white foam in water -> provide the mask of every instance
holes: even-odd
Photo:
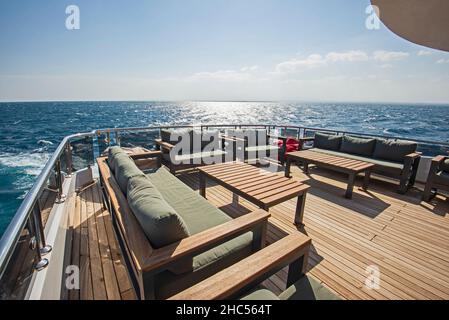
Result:
[[[51,155],[48,153],[22,153],[24,152],[16,154],[10,153],[0,153],[0,164],[6,167],[15,168],[23,168],[24,173],[29,174],[27,175],[37,176],[45,165]]]

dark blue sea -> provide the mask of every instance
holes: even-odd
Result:
[[[130,127],[169,124],[224,124],[228,123],[253,124],[259,123],[276,124],[288,124],[350,131],[449,142],[449,106],[437,105],[362,104],[324,103],[223,102],[39,102],[37,103],[0,103],[0,235],[3,233],[22,200],[53,151],[64,136],[74,133],[90,131],[97,128]]]

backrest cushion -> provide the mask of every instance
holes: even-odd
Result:
[[[188,128],[184,129],[166,130],[162,129],[161,132],[161,139],[163,142],[167,142],[173,145],[175,145],[182,141],[181,140],[182,139],[186,139],[189,141],[183,141],[184,143],[189,143],[188,147],[187,144],[183,145],[189,150],[181,150],[180,148],[177,154],[189,154],[193,152],[193,130]]]
[[[374,153],[374,157],[376,158],[393,161],[395,162],[399,162],[403,163],[406,155],[410,154],[416,151],[417,147],[417,144],[412,142],[407,141],[393,140],[377,139],[375,148]]]
[[[145,174],[139,169],[138,169],[133,160],[125,153],[121,154],[117,154],[114,160],[115,164],[115,172],[114,176],[121,190],[126,197],[127,191],[128,181],[130,178]]]
[[[160,248],[188,237],[190,235],[186,225],[182,218],[176,212],[165,200],[161,194],[146,176],[137,176],[129,179],[128,186],[128,203],[132,211],[136,217],[153,247]]]
[[[322,149],[338,151],[340,148],[342,140],[342,136],[332,135],[320,133],[315,133],[314,147]]]
[[[449,158],[447,158],[440,164],[440,168],[439,169],[445,172],[449,173]]]
[[[114,147],[110,147],[108,151],[108,164],[112,172],[115,172],[115,166],[114,159],[117,154],[121,153],[125,153],[125,151],[119,147],[117,146],[112,146]]]
[[[195,130],[192,132],[192,136],[193,148],[191,152],[196,153],[200,152],[204,150],[207,145],[208,148],[207,152],[208,151],[221,149],[220,148],[219,130],[205,130],[201,132],[200,130]]]
[[[341,144],[340,151],[346,153],[359,155],[369,157],[373,155],[374,148],[376,143],[376,139],[368,139],[349,136],[344,136]]]

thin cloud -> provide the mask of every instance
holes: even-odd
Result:
[[[410,54],[406,52],[388,51],[380,50],[374,52],[373,57],[375,60],[383,62],[398,61],[406,59]]]
[[[417,52],[417,56],[428,56],[432,55],[432,52],[427,50],[421,50]]]
[[[435,62],[438,64],[444,64],[449,63],[449,59],[440,59]]]
[[[331,52],[326,55],[326,60],[329,61],[333,62],[344,61],[350,62],[361,61],[365,61],[369,60],[369,57],[367,53],[363,51],[359,50],[350,50],[352,51],[344,52]]]
[[[291,73],[300,71],[304,69],[317,67],[322,66],[326,64],[326,59],[322,56],[318,54],[310,54],[307,58],[303,59],[299,59],[295,58],[278,64],[275,69],[277,73]]]

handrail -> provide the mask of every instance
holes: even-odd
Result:
[[[63,139],[44,167],[33,186],[27,194],[0,240],[0,278],[2,277],[12,255],[21,233],[32,213],[37,200],[41,194],[50,175],[52,169],[60,158],[66,147],[74,138],[93,137],[103,134],[118,133],[123,132],[158,130],[166,128],[231,128],[258,127],[264,127],[268,129],[293,129],[298,130],[298,135],[307,133],[305,131],[313,131],[334,132],[340,134],[347,134],[371,137],[378,137],[382,138],[407,140],[423,144],[442,146],[449,147],[449,142],[438,142],[420,139],[410,139],[402,137],[388,136],[353,132],[338,130],[290,125],[256,124],[209,124],[187,125],[172,125],[169,124],[157,126],[120,128],[111,128],[99,129],[86,133],[80,133],[67,136]]]

